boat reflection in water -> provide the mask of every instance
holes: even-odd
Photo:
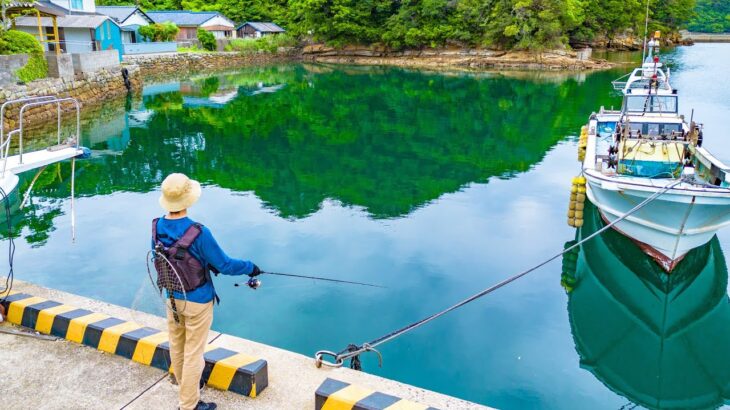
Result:
[[[707,244],[690,251],[669,276],[632,241],[613,230],[608,230],[564,258],[563,285],[569,293],[568,309],[571,328],[581,367],[589,371],[610,389],[637,404],[652,409],[694,409],[715,408],[729,402],[730,394],[730,306],[726,292],[728,282],[726,263],[716,236]],[[576,233],[576,241],[586,237],[602,227],[603,223],[595,207],[587,203],[584,226]]]

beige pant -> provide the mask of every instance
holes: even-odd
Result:
[[[199,383],[205,364],[203,356],[213,318],[213,301],[203,304],[191,302],[177,301],[179,323],[176,322],[170,309],[167,310],[170,352],[172,364],[172,369],[179,385],[179,409],[184,410],[193,410],[200,399]]]

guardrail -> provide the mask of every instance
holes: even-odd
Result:
[[[123,50],[124,54],[145,54],[158,53],[177,52],[177,42],[143,42],[141,43],[123,43]]]

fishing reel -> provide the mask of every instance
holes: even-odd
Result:
[[[261,286],[262,282],[258,279],[254,277],[251,277],[246,283],[247,286],[252,289],[255,290]],[[241,286],[241,284],[235,282],[234,286],[237,287]]]
[[[254,277],[253,277],[249,279],[247,283],[247,286],[252,289],[255,290],[262,285],[262,282],[258,279]]]

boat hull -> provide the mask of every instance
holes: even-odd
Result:
[[[718,230],[730,224],[730,195],[706,195],[701,192],[685,190],[670,190],[647,204],[643,208],[617,223],[614,228],[637,242],[642,249],[656,260],[665,270],[670,271],[690,250],[708,243]],[[656,189],[649,190],[644,187],[631,188],[588,177],[587,192],[589,200],[597,206],[606,222],[614,222],[656,192]]]

